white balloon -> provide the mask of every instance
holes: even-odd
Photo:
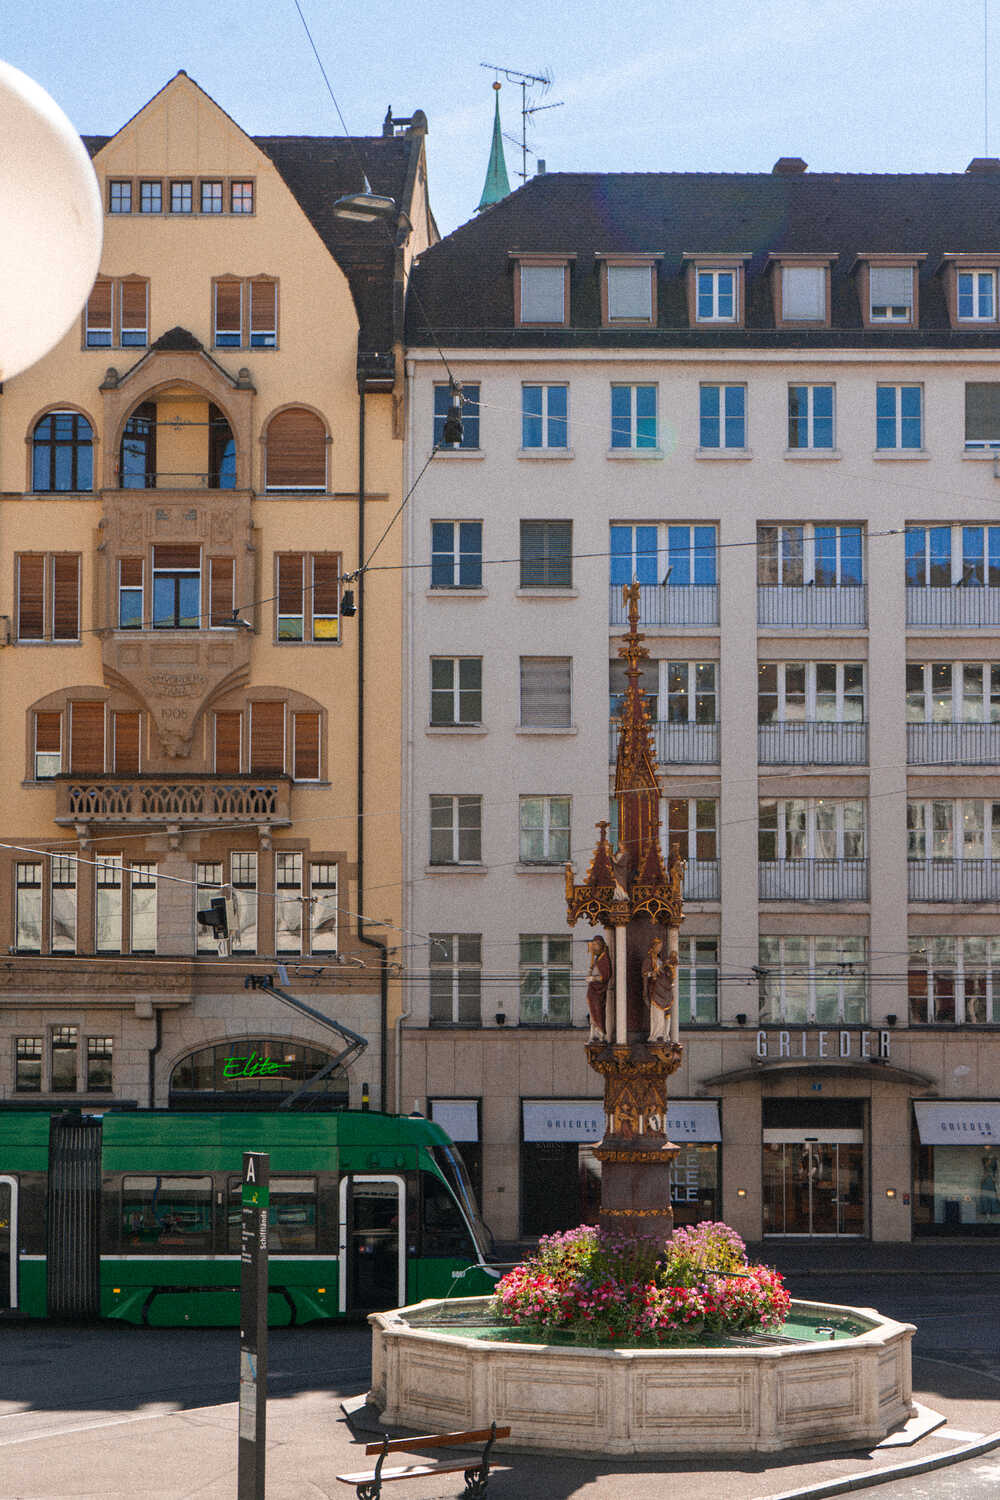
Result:
[[[70,329],[91,290],[99,268],[103,231],[103,210],[97,178],[84,145],[68,118],[44,89],[18,69],[0,61],[0,380],[8,380],[44,356]]]

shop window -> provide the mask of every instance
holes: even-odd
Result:
[[[309,864],[309,916],[310,948],[311,954],[334,953],[338,950],[338,867],[334,862],[318,861]]]
[[[36,425],[32,435],[32,488],[35,493],[66,493],[91,491],[93,486],[93,433],[89,422],[80,413],[69,410],[48,412]]]
[[[15,950],[20,953],[40,953],[42,949],[42,911],[43,903],[42,880],[43,866],[41,862],[26,862],[20,861],[15,864]]]
[[[76,554],[52,553],[23,553],[15,556],[17,612],[17,640],[53,643],[75,641],[80,639],[80,556]]]
[[[180,1060],[172,1070],[169,1087],[171,1104],[214,1108],[245,1107],[250,1102],[273,1105],[332,1062],[333,1054],[322,1048],[293,1041],[287,1037],[276,1038],[251,1034],[196,1050]],[[309,1093],[312,1101],[326,1107],[347,1107],[346,1077],[339,1069]],[[335,1209],[331,1228],[336,1229]]]
[[[303,950],[303,856],[297,852],[278,852],[275,856],[275,952],[288,953],[300,954]]]
[[[212,900],[222,896],[224,884],[224,867],[222,861],[204,861],[195,863],[196,896],[193,916],[195,936],[195,946],[198,953],[218,953],[218,941],[210,929],[197,923],[196,912],[209,908]]]
[[[50,912],[51,950],[54,954],[63,953],[75,953],[77,949],[77,860],[69,856],[55,855],[50,858]]]
[[[230,877],[235,908],[235,929],[231,935],[231,952],[252,953],[258,952],[258,897],[257,893],[258,861],[256,852],[234,852],[230,857]]]

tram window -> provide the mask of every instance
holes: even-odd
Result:
[[[422,1228],[423,1232],[423,1255],[453,1255],[475,1258],[475,1250],[454,1198],[440,1179],[425,1171],[422,1175],[423,1199]]]
[[[123,1249],[133,1253],[188,1253],[212,1251],[212,1182],[211,1177],[164,1176],[126,1176],[122,1180],[121,1240]]]
[[[312,1177],[279,1177],[271,1176],[268,1221],[268,1240],[270,1253],[293,1254],[314,1253],[317,1249],[317,1200],[316,1179]],[[230,1178],[227,1223],[228,1248],[231,1253],[240,1251],[242,1182],[239,1178]]]

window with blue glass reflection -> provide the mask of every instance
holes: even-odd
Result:
[[[567,448],[567,409],[568,389],[567,385],[524,385],[522,389],[522,448]]]
[[[611,449],[654,449],[657,443],[656,390],[654,385],[612,385],[611,390]]]
[[[702,385],[700,389],[700,411],[699,442],[702,449],[743,449],[745,445],[746,423],[746,388],[742,385]]]
[[[443,445],[444,424],[451,406],[451,387],[447,384],[436,384],[434,390],[433,445],[444,447],[445,451],[456,449],[478,449],[480,445],[479,429],[480,423],[480,385],[476,384],[463,384],[461,392],[461,406],[462,438],[460,443]]]
[[[156,405],[152,402],[143,402],[135,410],[126,423],[122,439],[120,457],[119,484],[121,488],[135,489],[156,488]]]
[[[446,521],[432,523],[431,588],[482,588],[482,523],[478,521]]]
[[[33,490],[38,493],[91,490],[93,481],[93,434],[89,423],[81,414],[70,411],[56,411],[49,413],[36,424],[32,438]]]
[[[919,385],[888,385],[878,387],[876,395],[876,426],[877,450],[921,449],[922,444],[922,391]]]
[[[171,547],[155,546],[153,562],[153,627],[161,629],[198,629],[200,624],[201,567],[199,549],[195,547]]]
[[[833,387],[829,385],[792,385],[788,391],[788,449],[832,449],[834,445],[833,434],[833,422],[834,410]]]

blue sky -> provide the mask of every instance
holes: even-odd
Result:
[[[535,103],[563,101],[562,107],[535,115],[528,142],[551,170],[768,170],[779,155],[801,155],[815,171],[962,171],[971,157],[985,153],[984,0],[891,0],[865,5],[853,0],[719,0],[700,6],[688,0],[565,0],[561,3],[400,0],[300,0],[351,133],[377,135],[388,104],[401,117],[420,107],[427,113],[431,201],[443,233],[471,217],[482,189],[492,122],[492,75],[478,65],[483,61],[554,76],[553,88]],[[118,0],[8,0],[0,27],[0,55],[46,86],[82,133],[112,133],[182,67],[251,134],[338,134],[341,128],[292,0]],[[1000,0],[988,0],[990,149],[1000,155]],[[506,132],[520,136],[520,90],[505,84],[500,102]],[[508,169],[514,186],[521,152],[508,142]]]

